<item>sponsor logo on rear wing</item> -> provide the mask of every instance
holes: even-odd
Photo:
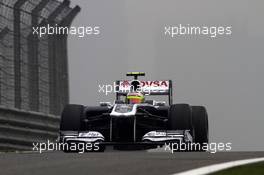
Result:
[[[136,91],[141,92],[147,95],[167,95],[169,94],[171,85],[170,86],[171,81],[167,80],[146,81],[142,80],[137,80],[140,82],[140,86],[138,90]],[[134,81],[127,80],[123,80],[121,81],[117,81],[117,85],[118,89],[117,88],[117,93],[122,94],[126,94],[129,92],[131,92],[132,87],[131,82],[133,82]]]

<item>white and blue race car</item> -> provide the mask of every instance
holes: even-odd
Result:
[[[98,144],[98,149],[95,151],[104,151],[106,145],[113,145],[115,149],[146,149],[164,145],[170,143],[191,143],[204,144],[208,143],[208,117],[205,107],[201,106],[191,106],[187,104],[173,104],[172,95],[172,80],[156,81],[150,81],[138,80],[138,76],[144,76],[146,73],[138,72],[129,72],[126,76],[133,76],[134,80],[129,80],[117,81],[116,98],[115,102],[112,104],[108,102],[101,102],[99,106],[88,106],[72,104],[66,105],[61,116],[60,131],[59,142],[68,144],[77,143],[89,143]],[[168,96],[167,105],[165,101],[159,101],[151,100],[150,97],[161,95]]]

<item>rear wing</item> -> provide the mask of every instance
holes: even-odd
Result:
[[[170,80],[159,80],[153,81],[135,80],[140,82],[140,87],[139,91],[145,94],[146,95],[167,95],[169,104],[170,106],[173,102],[172,95],[172,81]],[[119,80],[121,81],[116,81],[116,96],[117,100],[120,100],[120,96],[126,96],[127,94],[127,93],[131,92],[131,82],[136,81],[134,80]]]

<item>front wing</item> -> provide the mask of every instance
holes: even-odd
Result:
[[[193,139],[191,135],[189,130],[163,130],[159,131],[151,131],[145,134],[139,142],[119,142],[117,141],[113,142],[109,141],[105,141],[105,137],[99,132],[95,131],[79,132],[68,131],[60,132],[60,139],[59,137],[60,142],[65,143],[98,143],[101,145],[144,145],[161,146],[167,143],[177,142],[178,143],[180,142],[189,143],[193,142]]]

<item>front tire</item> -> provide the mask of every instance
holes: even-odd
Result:
[[[84,107],[83,105],[79,105],[69,104],[67,105],[66,105],[63,111],[61,116],[60,129],[62,131],[80,131],[81,129],[82,118],[83,116]]]
[[[171,130],[189,130],[193,138],[193,132],[192,117],[191,107],[187,104],[174,104],[170,106],[169,113],[168,128]],[[172,145],[170,145],[172,150],[174,150],[174,146]],[[189,151],[190,150],[186,150],[184,151]],[[175,150],[178,151],[180,151],[179,150]],[[180,150],[182,151],[183,151],[185,150]]]
[[[170,106],[169,113],[168,128],[172,130],[190,130],[190,131],[192,135],[193,130],[192,119],[191,107],[187,104],[174,104]]]
[[[209,140],[208,128],[208,117],[206,109],[204,106],[192,106],[192,118],[194,126],[195,138],[195,143],[199,143],[201,147],[205,144],[208,144]],[[203,151],[201,148],[200,151]]]

